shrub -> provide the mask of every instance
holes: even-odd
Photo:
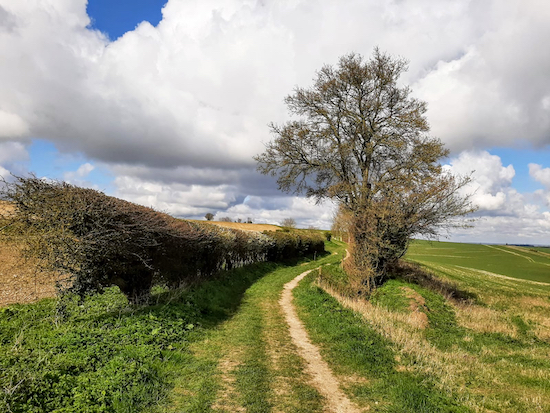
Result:
[[[315,234],[289,232],[285,233],[269,232],[264,234],[229,229],[177,219],[149,208],[108,196],[96,190],[77,187],[64,182],[48,181],[32,176],[28,178],[17,177],[13,183],[7,183],[1,193],[2,197],[12,202],[15,212],[4,218],[12,233],[17,233],[26,243],[26,256],[38,258],[45,268],[68,274],[71,279],[66,288],[82,296],[103,291],[106,286],[117,285],[131,303],[147,302],[153,282],[162,283],[172,288],[206,279],[222,270],[240,267],[254,262],[286,259],[325,250],[322,238]]]

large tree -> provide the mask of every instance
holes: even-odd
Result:
[[[468,182],[468,177],[455,177],[441,167],[440,161],[449,155],[441,141],[428,135],[429,126],[425,116],[426,103],[412,97],[410,88],[399,84],[400,75],[407,70],[407,61],[375,50],[370,60],[365,60],[361,55],[352,53],[341,57],[337,67],[326,65],[317,74],[312,87],[295,89],[285,100],[293,119],[281,125],[270,124],[274,139],[266,145],[266,151],[255,157],[260,172],[277,176],[278,187],[284,191],[304,192],[318,201],[327,198],[336,199],[351,219],[352,255],[350,270],[357,272],[367,290],[384,277],[389,266],[405,253],[409,239],[414,235],[436,236],[442,228],[459,225],[456,219],[472,211],[469,199],[460,196],[458,190]]]

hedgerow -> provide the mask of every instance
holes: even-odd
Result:
[[[44,269],[69,275],[67,282],[60,286],[60,291],[73,291],[81,296],[101,292],[106,286],[117,285],[131,303],[147,302],[153,283],[159,283],[175,288],[210,278],[220,271],[239,267],[255,262],[286,259],[324,251],[323,238],[316,233],[278,232],[261,233],[229,229],[177,219],[153,209],[108,196],[99,191],[75,186],[65,182],[46,180],[32,177],[16,177],[12,183],[4,183],[0,198],[12,203],[14,210],[5,220],[10,236],[18,236],[25,244],[25,255],[38,259]]]

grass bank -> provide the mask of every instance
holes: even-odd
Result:
[[[128,412],[233,410],[230,395],[238,391],[237,404],[247,406],[248,411],[266,411],[272,406],[282,406],[287,411],[306,411],[303,406],[321,406],[319,394],[308,385],[301,371],[301,360],[295,355],[285,353],[291,345],[284,329],[284,322],[276,307],[279,287],[303,271],[325,261],[338,259],[329,255],[316,261],[308,258],[288,263],[259,263],[224,273],[219,277],[187,291],[170,292],[157,288],[153,294],[154,306],[130,306],[116,287],[80,302],[76,297],[63,300],[47,299],[31,304],[16,304],[0,309],[0,412]],[[287,390],[274,392],[271,386],[274,380]]]
[[[512,413],[550,411],[550,284],[540,282],[536,273],[546,266],[542,258],[530,260],[524,258],[536,253],[503,246],[485,264],[481,258],[482,251],[495,249],[481,245],[419,242],[414,244],[406,258],[419,264],[426,276],[421,283],[409,282],[413,277],[390,279],[372,295],[369,301],[345,298],[337,294],[347,278],[338,265],[324,267],[321,283],[326,291],[319,290],[312,279],[300,287],[311,297],[300,300],[316,302],[316,312],[311,312],[312,304],[304,305],[303,315],[320,344],[324,343],[326,357],[333,360],[333,366],[347,366],[341,374],[360,374],[370,380],[360,393],[355,383],[348,389],[351,393],[365,394],[365,401],[379,401],[374,410],[394,411],[450,411],[464,409],[479,412],[495,411]],[[406,394],[415,394],[410,404],[395,398],[391,406],[377,407],[385,400],[392,400],[392,381],[402,373],[424,378],[424,382],[434,393],[411,389]],[[353,337],[360,337],[366,326],[378,335],[367,341],[379,348],[381,342],[393,353],[393,358],[382,352],[373,365],[379,365],[380,369],[369,372],[368,348],[363,339],[353,344]],[[504,274],[480,269],[481,265],[498,265]],[[506,259],[506,265],[500,266],[498,257]],[[346,331],[356,320],[357,329]],[[414,406],[421,399],[424,406]],[[534,272],[521,272],[526,267]],[[382,397],[383,391],[391,394]],[[399,384],[404,389],[408,384]]]
[[[323,265],[338,284],[346,277],[338,268],[345,244],[331,241],[325,245],[330,253],[316,260],[307,259],[285,264],[262,263],[238,269],[191,290],[171,293],[158,289],[154,292],[155,306],[131,307],[115,288],[79,303],[77,299],[64,301],[44,300],[34,304],[9,306],[0,310],[0,411],[29,412],[272,412],[323,412],[326,403],[304,371],[304,364],[292,342],[278,302],[283,285],[304,271]],[[474,299],[462,303],[416,284],[397,279],[389,280],[367,302],[332,296],[318,286],[315,271],[305,278],[295,290],[295,305],[311,337],[334,372],[351,401],[374,412],[534,412],[550,410],[550,285],[500,276],[464,265],[442,263],[437,259],[421,261],[424,270],[467,293]]]
[[[155,305],[144,307],[131,307],[117,288],[110,288],[104,294],[91,297],[80,304],[76,298],[59,302],[54,299],[47,299],[33,304],[15,305],[0,309],[0,411],[35,412],[125,412],[152,411],[164,403],[181,372],[192,367],[193,357],[189,349],[192,343],[202,340],[207,333],[235,313],[247,288],[261,278],[284,264],[262,263],[231,271],[219,278],[187,291],[177,293],[157,289],[154,294]]]

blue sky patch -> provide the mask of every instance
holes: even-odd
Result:
[[[143,21],[147,21],[155,26],[161,21],[162,17],[161,9],[168,0],[88,0],[87,12],[92,21],[91,27],[99,30],[107,34],[111,40],[115,40],[129,31],[134,30],[137,25]]]

